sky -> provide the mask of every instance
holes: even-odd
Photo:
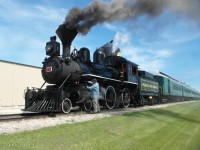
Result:
[[[151,18],[142,15],[132,20],[117,22],[105,22],[92,27],[86,35],[79,34],[73,42],[71,47],[79,49],[82,47],[88,47],[91,52],[91,59],[95,49],[114,39],[114,46],[121,48],[121,56],[139,65],[139,69],[150,71],[161,71],[178,80],[185,83],[200,92],[200,25],[195,19],[167,11],[164,11],[161,15]],[[42,67],[42,62],[46,56],[45,53],[45,44],[50,40],[50,36],[56,35],[55,32],[59,25],[63,23],[70,9],[74,7],[83,8],[91,4],[92,0],[21,0],[0,0],[0,60],[15,62],[30,65]],[[109,2],[109,0],[104,1]]]

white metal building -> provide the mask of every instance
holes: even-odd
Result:
[[[21,64],[16,63],[12,62],[4,61],[0,60],[0,106],[17,106],[24,105],[25,102],[24,97],[24,90],[28,87],[41,87],[41,86],[44,82],[44,81],[41,75],[41,68],[38,67]]]

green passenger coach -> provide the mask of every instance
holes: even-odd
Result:
[[[199,92],[193,89],[187,85],[161,72],[154,74],[154,78],[158,81],[160,94],[160,98],[162,102],[173,101],[190,100],[195,99],[195,98],[200,96]]]

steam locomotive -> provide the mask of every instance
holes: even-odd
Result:
[[[90,52],[88,48],[84,47],[79,50],[75,49],[70,53],[70,45],[78,33],[76,29],[68,29],[64,23],[57,28],[56,33],[62,42],[63,48],[62,56],[60,56],[60,44],[56,40],[56,36],[51,37],[49,42],[46,43],[46,55],[50,57],[43,59],[42,76],[45,82],[40,88],[27,88],[25,95],[25,111],[44,112],[58,112],[69,113],[73,107],[78,106],[87,111],[91,110],[92,106],[92,102],[88,100],[78,103],[88,94],[87,85],[87,81],[96,78],[100,87],[100,105],[112,109],[115,107],[129,107],[129,105],[139,105],[161,103],[163,99],[165,99],[169,96],[162,93],[160,80],[156,79],[154,75],[145,71],[138,70],[138,65],[122,57],[118,56],[119,49],[114,52],[112,50],[112,41],[104,45],[96,50],[93,55],[93,63],[90,59]],[[193,98],[200,97],[199,93],[195,90],[196,96]],[[46,83],[48,83],[47,88],[43,88]],[[182,98],[183,98],[183,95],[178,95]]]

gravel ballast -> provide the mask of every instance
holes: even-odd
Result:
[[[64,115],[56,115],[56,117],[48,117],[36,119],[30,119],[26,120],[26,119],[18,121],[5,122],[1,122],[0,125],[0,134],[10,134],[23,131],[40,129],[45,127],[54,126],[62,124],[70,123],[74,123],[92,120],[101,119],[99,118],[109,117],[115,115],[121,115],[126,113],[143,111],[153,109],[162,108],[170,106],[185,103],[189,103],[187,102],[176,102],[178,103],[173,103],[158,105],[150,106],[146,106],[135,108],[133,107],[129,108],[117,109],[109,110],[105,109],[100,112],[102,113],[94,114],[89,114],[84,112],[72,113]],[[194,101],[190,101],[188,102],[192,102]]]

